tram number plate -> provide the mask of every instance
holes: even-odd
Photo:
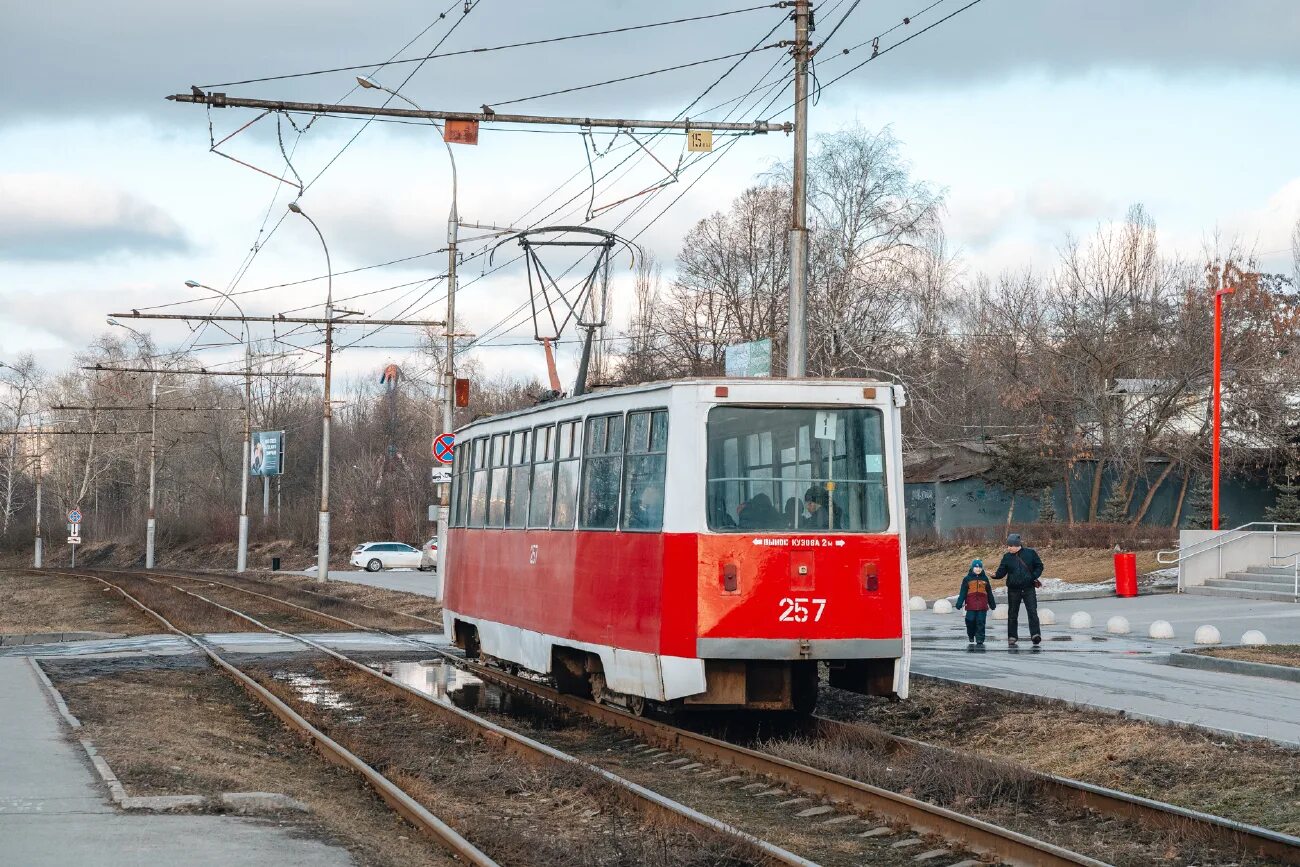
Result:
[[[811,617],[814,622],[820,621],[824,612],[827,600],[823,598],[786,597],[780,600],[779,605],[782,609],[779,621],[806,623]],[[810,612],[809,605],[816,606],[815,614]]]

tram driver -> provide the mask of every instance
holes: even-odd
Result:
[[[807,515],[800,523],[801,528],[818,529],[824,530],[831,529],[842,529],[842,517],[836,513],[832,528],[831,511],[828,507],[830,500],[828,491],[823,487],[814,484],[806,490],[804,497],[804,505]]]

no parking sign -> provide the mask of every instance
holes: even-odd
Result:
[[[432,449],[434,459],[444,464],[449,464],[453,461],[455,441],[455,435],[451,433],[442,433],[434,439]]]

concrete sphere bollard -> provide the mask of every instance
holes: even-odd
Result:
[[[1267,639],[1263,632],[1259,630],[1249,630],[1242,635],[1241,640],[1241,645],[1257,646],[1267,644]]]
[[[992,610],[991,615],[993,620],[998,621],[1005,621],[1009,619],[1009,615],[1007,607],[1004,605]]]
[[[1194,642],[1199,645],[1210,645],[1219,644],[1221,640],[1220,634],[1217,628],[1212,625],[1202,625],[1195,630],[1194,638]]]
[[[1069,623],[1070,628],[1075,629],[1089,629],[1092,625],[1092,617],[1088,612],[1080,611],[1071,615]]]
[[[1045,608],[1041,608],[1038,613],[1041,626],[1042,625],[1055,625],[1057,621],[1054,613],[1051,609]]]
[[[951,613],[954,609],[953,605],[947,598],[940,598],[933,603],[933,612],[937,614],[944,614]]]
[[[1111,634],[1123,635],[1131,633],[1131,629],[1129,621],[1123,616],[1116,615],[1108,619],[1106,626],[1107,632]]]
[[[1175,636],[1172,624],[1164,620],[1157,620],[1152,622],[1149,628],[1149,637],[1153,639],[1171,639]]]
[[[927,604],[924,598],[920,596],[914,596],[910,598],[908,606],[911,611],[922,611],[927,608]]]

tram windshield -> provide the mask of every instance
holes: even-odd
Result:
[[[871,408],[771,408],[722,406],[711,409],[708,418],[707,496],[709,529],[726,532],[789,530],[799,532],[883,532],[889,525],[885,475],[885,447],[882,412]]]

